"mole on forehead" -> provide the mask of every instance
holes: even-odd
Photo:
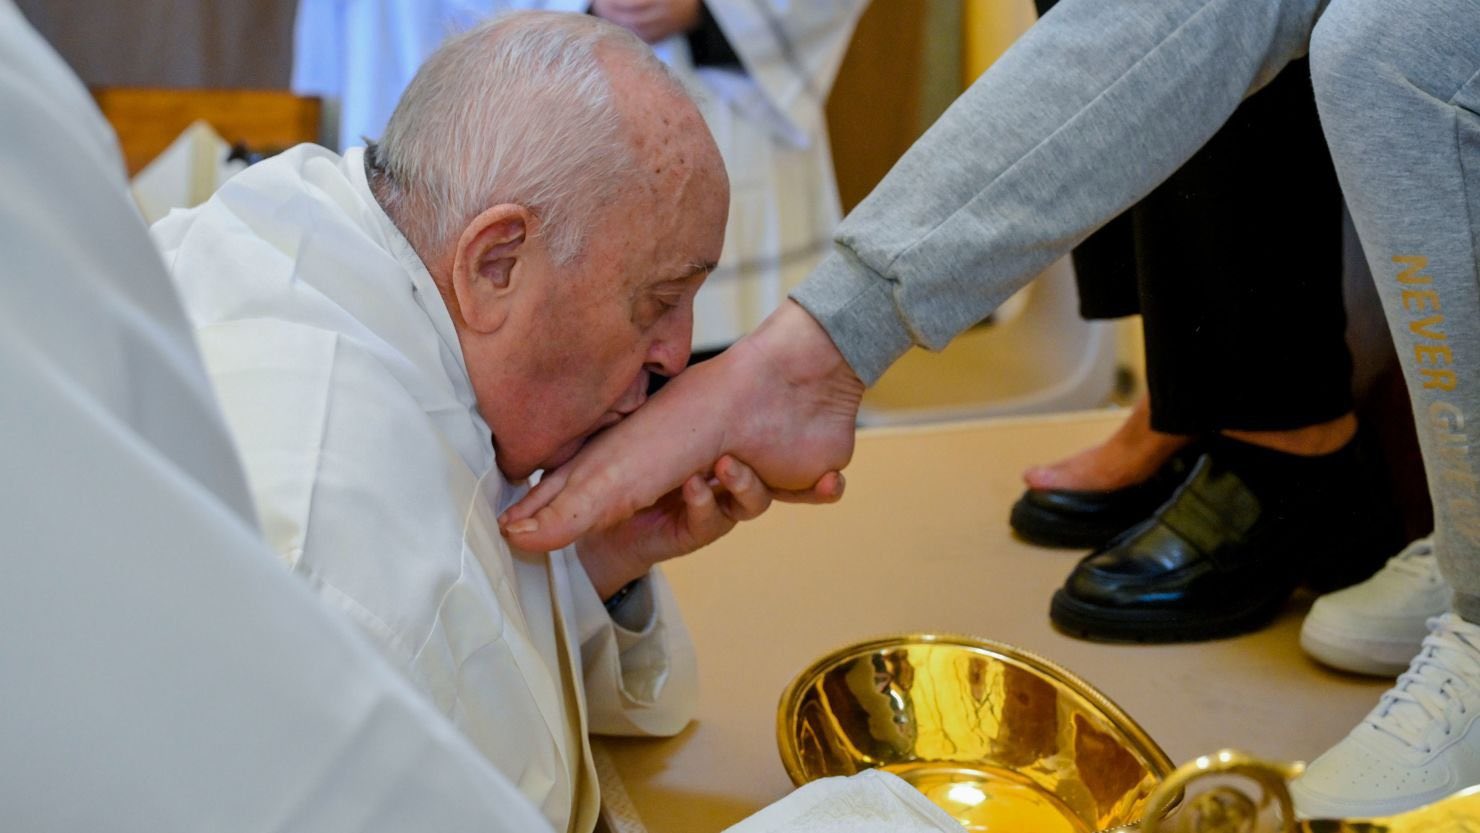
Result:
[[[682,134],[670,128],[659,131],[650,130],[644,131],[634,131],[632,146],[640,150],[646,150],[650,147],[656,146],[654,152],[662,153],[667,148],[675,144],[676,139],[682,140]]]

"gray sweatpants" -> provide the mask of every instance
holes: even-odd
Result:
[[[1247,95],[1309,49],[1317,101],[1333,157],[1383,302],[1410,389],[1436,514],[1437,548],[1461,616],[1480,623],[1480,491],[1471,450],[1480,437],[1480,260],[1480,0],[1063,0],[943,115],[838,229],[835,251],[792,296],[823,324],[858,374],[870,383],[912,344],[939,349],[1094,230],[1155,187],[1210,137]]]
[[[1456,591],[1456,610],[1467,620],[1480,623],[1480,490],[1475,455],[1480,437],[1480,270],[1476,247],[1480,240],[1480,0],[1334,0],[1315,26],[1310,48],[1313,78],[1323,127],[1379,293],[1409,388],[1436,516],[1436,549],[1446,576]]]

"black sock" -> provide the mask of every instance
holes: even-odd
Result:
[[[1352,489],[1364,490],[1368,487],[1366,470],[1355,438],[1336,451],[1320,455],[1308,456],[1285,452],[1218,435],[1210,442],[1209,452],[1219,465],[1232,471],[1261,499],[1295,503],[1318,502],[1332,490],[1348,495]]]

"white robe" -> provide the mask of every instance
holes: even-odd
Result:
[[[677,36],[654,47],[692,91],[724,157],[731,180],[731,203],[723,257],[695,301],[694,348],[722,348],[755,327],[829,250],[840,212],[824,112],[827,97],[865,0],[709,0],[705,2],[739,57],[745,70],[692,66],[686,39]],[[301,0],[296,24],[293,87],[299,93],[321,95],[340,101],[340,144],[347,147],[379,137],[400,95],[421,63],[447,34],[464,29],[486,16],[516,9],[546,9],[584,13],[589,0]]]
[[[153,228],[194,324],[213,381],[240,446],[252,492],[271,545],[324,600],[356,621],[386,655],[561,830],[590,831],[599,805],[586,733],[672,734],[686,725],[697,698],[692,648],[660,573],[622,611],[631,631],[612,623],[573,550],[536,554],[511,552],[497,530],[496,515],[525,491],[504,481],[496,468],[488,425],[480,417],[452,321],[423,264],[370,194],[359,148],[342,157],[305,144],[240,173],[198,209],[172,214]]]
[[[5,830],[32,833],[207,831],[223,833],[418,831],[525,833],[548,829],[541,815],[355,633],[280,569],[256,528],[250,498],[182,310],[129,196],[116,141],[83,86],[23,20],[10,0],[0,0],[0,336],[0,525],[5,531],[0,603],[0,816]]]

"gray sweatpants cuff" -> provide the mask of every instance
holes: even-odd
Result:
[[[793,290],[790,296],[822,325],[851,367],[866,385],[872,385],[888,367],[913,345],[911,334],[902,319],[888,280],[865,265],[845,249],[836,247],[812,273],[808,280]]]

